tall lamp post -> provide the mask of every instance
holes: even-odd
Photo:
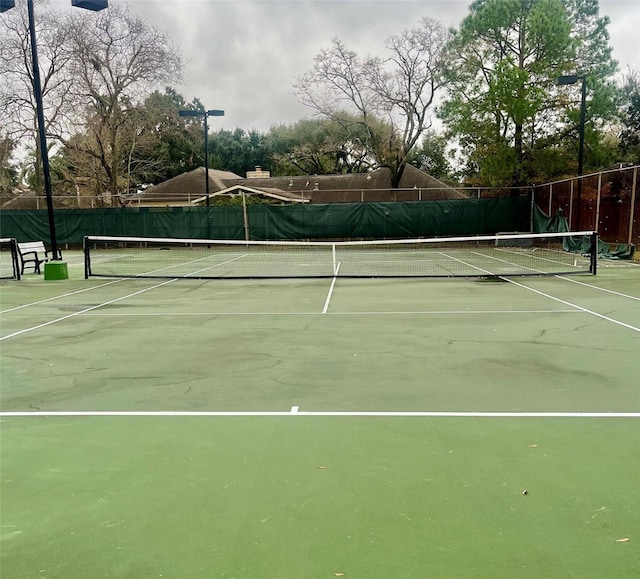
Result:
[[[42,92],[37,50],[34,11],[33,0],[27,0],[33,79],[33,87],[36,106],[39,141],[41,153],[45,193],[47,206],[50,235],[51,249],[53,260],[45,264],[45,279],[68,279],[66,264],[62,262],[56,235],[49,161],[46,139],[46,133]],[[99,11],[108,7],[108,0],[71,0],[72,6],[94,11]],[[7,11],[15,7],[15,0],[0,0],[0,13]]]
[[[564,75],[557,78],[557,85],[572,85],[581,80],[581,103],[579,129],[578,173],[578,188],[576,200],[576,213],[577,229],[581,229],[580,222],[580,214],[582,187],[582,181],[584,157],[584,141],[586,109],[586,75]]]
[[[208,110],[204,111],[184,110],[179,110],[179,116],[184,117],[204,117],[204,151],[205,173],[205,184],[206,206],[209,206],[210,202],[209,197],[209,186],[208,163],[208,129],[207,118],[210,116],[224,116],[224,110]]]

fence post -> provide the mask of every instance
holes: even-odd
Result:
[[[599,232],[599,221],[600,209],[601,193],[602,175],[601,171],[598,176],[598,180],[597,197],[595,217],[594,231]]]
[[[627,245],[631,245],[633,241],[633,226],[635,205],[636,193],[637,178],[638,166],[636,165],[633,171],[632,186],[631,199],[631,203],[629,219],[629,225]]]
[[[534,185],[531,189],[530,215],[530,226],[529,228],[530,232],[535,232],[534,228],[535,224],[535,187]]]
[[[249,241],[250,237],[248,217],[246,199],[245,192],[246,191],[242,190],[242,199],[243,219],[243,223],[245,235],[245,241]]]
[[[548,215],[551,219],[552,215],[552,206],[553,188],[553,183],[549,185],[549,196],[548,211]]]
[[[572,228],[572,224],[573,204],[574,184],[574,180],[572,178],[570,181],[570,190],[569,211],[569,230],[573,229]]]

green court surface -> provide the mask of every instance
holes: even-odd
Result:
[[[82,254],[66,251],[70,280],[48,281],[33,274],[0,283],[0,404],[1,496],[0,577],[7,578],[406,578],[636,578],[640,573],[640,265],[630,262],[600,262],[598,275],[516,278],[501,282],[466,279],[311,279],[303,280],[83,279]]]

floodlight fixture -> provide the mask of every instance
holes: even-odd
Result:
[[[557,78],[557,84],[560,85],[569,85],[577,83],[580,78],[582,78],[577,75],[562,75]]]
[[[7,11],[15,7],[15,0],[0,0],[0,13]]]
[[[108,7],[108,0],[71,0],[72,6],[73,6],[93,11],[100,11]]]

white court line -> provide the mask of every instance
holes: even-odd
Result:
[[[176,281],[176,278],[155,285],[115,299],[90,307],[83,310],[54,319],[47,322],[0,337],[0,341],[1,341],[53,324],[99,308],[104,306],[109,305],[145,292],[165,285]]]
[[[123,279],[118,279],[112,281],[95,286],[74,291],[63,294],[49,298],[10,308],[4,310],[0,310],[0,314],[6,313],[47,302],[61,298],[70,296],[89,291],[123,281]]]
[[[510,315],[519,314],[555,314],[559,313],[566,314],[576,314],[581,312],[575,309],[542,309],[538,310],[441,310],[419,311],[369,311],[347,312],[326,312],[331,316],[398,315],[467,315],[500,314]],[[210,311],[208,312],[154,312],[134,313],[112,312],[96,312],[88,313],[87,316],[104,317],[189,317],[216,316],[313,316],[323,314],[316,311],[308,312],[228,312]]]
[[[494,260],[512,267],[515,267],[517,272],[519,268],[520,269],[525,269],[535,273],[540,274],[549,275],[549,272],[543,270],[525,266],[512,261],[505,260],[494,256],[488,255],[483,254],[478,252],[470,252],[476,255],[478,255],[484,258]],[[535,258],[539,260],[553,263],[562,265],[568,267],[573,267],[577,268],[577,265],[571,266],[570,265],[556,260],[552,260],[535,256]],[[584,261],[582,265],[583,266],[587,264]]]
[[[494,418],[640,418],[640,412],[493,412],[471,411],[333,411],[299,411],[293,412],[293,406],[291,411],[140,411],[17,411],[0,411],[0,417],[264,417],[306,416],[311,417],[441,417]]]
[[[609,317],[594,311],[556,297],[515,281],[509,277],[499,276],[497,277],[517,286],[528,290],[558,302],[563,304],[613,323],[627,328],[640,333],[640,328],[631,325]],[[487,273],[491,273],[486,270],[472,265],[444,253],[441,253],[449,258],[462,263],[477,270]]]
[[[640,328],[631,325],[609,317],[594,311],[561,299],[541,291],[515,281],[511,279],[505,278],[511,283],[548,298],[558,302],[578,309],[579,310],[605,320],[632,330],[640,333]]]
[[[561,275],[557,275],[556,277],[560,279],[584,286],[601,291],[613,294],[618,296],[635,300],[640,301],[640,297],[633,296],[612,290],[572,279]]]
[[[322,314],[326,314],[328,309],[331,298],[336,282],[341,263],[339,262],[336,269],[335,274],[332,281],[322,312]]]

